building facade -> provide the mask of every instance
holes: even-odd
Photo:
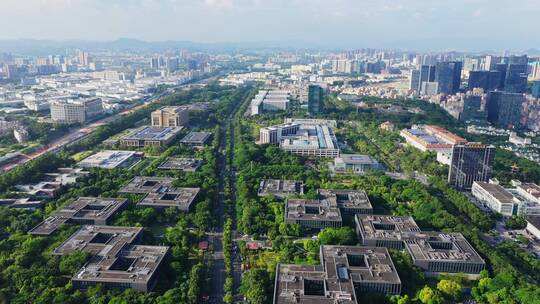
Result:
[[[153,127],[175,127],[186,126],[189,121],[189,109],[182,107],[164,107],[151,113],[151,122]]]
[[[479,143],[468,143],[464,144],[459,144],[452,147],[451,159],[448,177],[448,183],[455,188],[462,190],[470,189],[475,181],[482,181],[486,182],[492,177],[493,168],[492,168],[495,155],[495,147],[490,145],[486,145]]]

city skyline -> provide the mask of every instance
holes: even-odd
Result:
[[[271,1],[249,0],[144,0],[122,1],[54,0],[50,1],[38,0],[21,1],[7,0],[0,3],[0,10],[7,12],[0,21],[0,40],[19,39],[109,41],[124,37],[148,41],[191,41],[199,43],[260,43],[269,46],[344,48],[365,47],[378,47],[420,50],[516,50],[540,49],[540,38],[528,34],[527,28],[537,28],[540,24],[537,18],[540,8],[534,0],[522,0],[518,5],[508,6],[504,1],[462,0],[443,3],[423,0],[407,1],[363,1],[341,0],[336,1],[278,0]],[[506,21],[502,27],[501,19]]]

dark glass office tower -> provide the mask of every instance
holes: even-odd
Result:
[[[308,112],[311,114],[317,114],[322,112],[324,108],[324,92],[323,88],[318,85],[309,85],[308,90]]]
[[[497,71],[470,71],[469,74],[468,89],[471,90],[474,88],[481,88],[485,91],[495,90],[499,87],[501,80],[500,81],[501,76],[501,72]]]
[[[540,98],[540,80],[537,80],[533,82],[532,89],[532,96],[536,98]]]
[[[508,67],[506,71],[506,75],[505,79],[504,86],[505,91],[512,93],[524,93],[527,88],[528,62],[528,57],[525,55],[521,56],[512,56],[508,58]]]
[[[435,66],[431,65],[422,65],[420,69],[420,78],[418,83],[419,87],[418,87],[417,91],[420,91],[423,82],[434,82],[435,80],[435,73],[436,69]]]
[[[486,145],[479,143],[467,143],[460,145],[454,145],[452,150],[451,163],[448,176],[448,183],[452,186],[460,190],[467,190],[471,188],[474,181],[482,181],[487,182],[491,178],[493,170],[493,164],[495,153],[495,147],[490,145]]]
[[[438,84],[439,93],[448,94],[454,94],[458,92],[460,87],[461,78],[462,62],[454,61],[443,62],[437,63],[435,74],[435,80]]]
[[[463,111],[458,118],[463,121],[478,120],[486,121],[487,117],[487,112],[482,109],[482,97],[474,95],[467,95],[462,97],[463,103]]]
[[[511,93],[500,91],[493,91],[488,93],[486,106],[488,114],[488,121],[502,127],[516,127],[520,125],[520,121],[524,98],[523,94],[517,93]]]
[[[499,63],[495,65],[495,70],[500,72],[500,80],[498,88],[500,90],[504,90],[505,81],[506,79],[507,69],[508,67],[506,63]]]

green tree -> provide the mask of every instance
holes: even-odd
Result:
[[[439,281],[437,285],[437,289],[443,293],[443,294],[451,299],[456,301],[460,298],[461,294],[462,286],[458,283],[454,281],[444,279]]]

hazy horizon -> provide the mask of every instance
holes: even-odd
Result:
[[[540,6],[536,0],[522,0],[510,3],[504,0],[458,0],[452,1],[406,0],[338,0],[332,1],[312,0],[94,0],[2,0],[0,8],[4,13],[0,21],[0,40],[29,39],[62,41],[71,40],[98,41],[109,41],[126,38],[148,41],[189,41],[201,43],[232,43],[277,42],[341,48],[356,47],[374,47],[416,49],[497,50],[522,50],[540,48],[540,35],[531,35],[531,31],[540,27]]]

